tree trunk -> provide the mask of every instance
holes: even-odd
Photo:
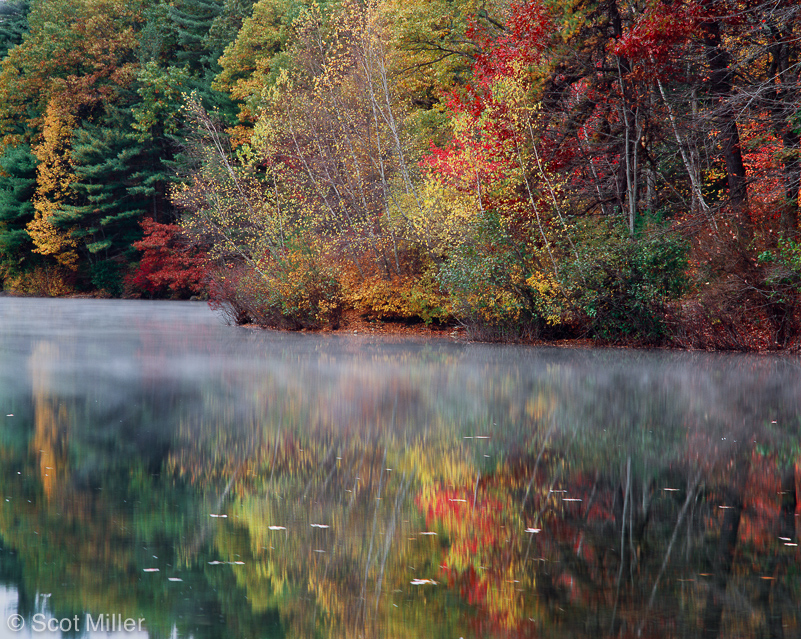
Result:
[[[775,134],[781,139],[784,152],[782,158],[783,204],[781,214],[781,228],[784,233],[791,236],[797,234],[798,228],[799,187],[801,189],[801,158],[799,158],[799,135],[789,119],[797,112],[798,97],[797,92],[798,72],[792,73],[790,42],[792,38],[792,27],[785,26],[783,30],[774,24],[770,29],[773,42],[770,48],[771,60],[768,75],[775,76],[778,81],[770,97],[771,115]]]
[[[742,237],[749,240],[753,234],[752,224],[746,209],[747,199],[746,173],[743,160],[735,111],[731,102],[732,92],[732,73],[729,53],[723,46],[720,22],[713,19],[702,26],[706,58],[710,68],[709,79],[709,92],[717,104],[714,113],[714,120],[718,127],[721,144],[726,167],[729,196]]]

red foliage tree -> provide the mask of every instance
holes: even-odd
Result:
[[[182,298],[205,293],[210,262],[204,249],[188,240],[177,225],[158,223],[147,217],[141,223],[144,233],[143,239],[133,244],[134,248],[142,252],[142,258],[137,269],[126,278],[126,285],[130,296],[138,297],[142,296]]]

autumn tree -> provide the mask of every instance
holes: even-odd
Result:
[[[307,304],[296,297],[300,281],[325,303],[314,302],[312,315],[324,316],[323,308],[339,309],[343,294],[368,313],[408,316],[414,278],[424,261],[414,229],[409,223],[411,212],[420,210],[413,164],[409,161],[403,109],[390,87],[382,38],[382,25],[374,7],[347,3],[328,12],[313,6],[294,19],[286,53],[293,62],[251,97],[260,108],[252,138],[229,159],[219,144],[214,162],[204,161],[192,183],[216,164],[227,194],[211,203],[208,194],[221,192],[214,187],[199,189],[193,184],[175,196],[193,213],[207,209],[191,202],[208,201],[212,211],[226,219],[231,211],[246,217],[236,225],[223,224],[228,230],[221,248],[233,246],[256,278],[247,286],[267,287],[259,296],[274,298],[265,308],[283,309],[287,318]],[[261,71],[251,66],[222,77],[244,97],[263,82],[272,60],[269,48],[264,57],[251,57],[247,64],[264,64]],[[268,6],[260,2],[242,32],[273,14]],[[244,40],[238,40],[227,52],[223,61],[228,66],[237,50],[255,56]],[[261,229],[261,240],[249,246],[239,244],[253,226]],[[236,171],[249,172],[248,182],[238,182]],[[260,201],[249,196],[251,188],[262,194]],[[279,36],[274,50],[281,48]],[[305,280],[298,269],[307,271]]]
[[[78,265],[77,242],[72,236],[72,229],[68,222],[60,214],[62,206],[68,201],[70,194],[70,185],[73,179],[72,168],[70,160],[70,141],[75,122],[74,116],[55,99],[48,105],[41,142],[33,150],[39,162],[37,169],[36,191],[33,197],[35,216],[27,225],[27,231],[35,245],[34,251],[43,255],[51,256],[60,264],[71,270],[76,270]]]
[[[239,120],[248,127],[239,133],[247,138],[260,108],[264,92],[276,82],[280,69],[286,67],[289,60],[286,50],[292,33],[292,24],[303,12],[304,4],[285,0],[259,0],[252,6],[252,12],[243,22],[235,37],[226,48],[219,62],[222,69],[215,79],[214,87],[229,94],[239,105]]]
[[[136,269],[125,281],[130,294],[136,296],[145,295],[154,296],[187,297],[200,294],[205,290],[208,273],[207,257],[203,247],[191,243],[180,227],[174,224],[159,224],[148,217],[142,221],[144,235],[142,239],[133,243],[132,247],[143,254]]]

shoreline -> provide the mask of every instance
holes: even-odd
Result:
[[[420,322],[390,321],[364,318],[355,311],[345,312],[339,328],[302,329],[294,330],[251,323],[230,325],[248,330],[264,330],[297,333],[343,335],[366,335],[392,337],[406,337],[424,339],[447,339],[467,343],[549,347],[573,349],[599,348],[604,349],[642,349],[710,353],[736,353],[798,355],[801,351],[801,343],[797,342],[785,347],[763,348],[702,348],[670,343],[659,345],[649,345],[633,341],[629,343],[612,343],[588,337],[568,338],[554,340],[542,339],[493,340],[471,338],[467,327],[453,323],[446,325],[434,324],[430,325]],[[8,290],[0,292],[0,297],[42,299],[80,299],[150,301],[139,298],[113,298],[86,293],[50,297],[19,294]],[[178,302],[195,301],[209,302],[205,300],[177,300],[164,299],[156,301]]]
[[[344,318],[339,328],[303,329],[293,330],[252,324],[242,324],[237,327],[255,331],[260,330],[296,333],[343,335],[367,335],[393,337],[407,337],[425,339],[449,339],[466,343],[520,346],[550,347],[568,349],[631,349],[707,353],[724,353],[794,355],[801,353],[801,344],[796,343],[787,347],[742,349],[700,348],[670,343],[659,345],[649,345],[633,341],[629,343],[612,343],[587,337],[552,340],[544,339],[492,340],[469,338],[467,327],[455,325],[436,325],[428,326],[423,323],[407,324],[402,321],[393,321],[371,320],[351,315]]]

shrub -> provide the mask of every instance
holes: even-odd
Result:
[[[146,217],[141,223],[144,233],[143,239],[134,243],[133,247],[142,252],[142,258],[134,272],[128,275],[124,281],[127,295],[134,297],[145,295],[152,297],[169,297],[184,298],[205,293],[209,267],[207,255],[201,247],[190,241],[178,226],[170,224],[160,224]]]
[[[345,283],[344,294],[348,305],[365,317],[378,320],[415,322],[421,321],[428,325],[434,322],[446,322],[450,317],[447,297],[442,291],[434,275],[433,269],[428,268],[422,274],[387,277],[377,275],[365,278],[358,277],[351,273],[343,278]]]
[[[229,264],[214,275],[210,293],[210,301],[213,307],[220,309],[235,323],[241,324],[253,322],[259,325],[294,330],[306,328],[337,327],[342,316],[343,302],[341,287],[334,270],[321,263],[316,253],[309,246],[297,245],[278,254],[265,256],[256,263]]]
[[[541,266],[540,250],[509,232],[503,219],[493,214],[485,214],[477,218],[471,238],[461,244],[440,268],[439,280],[450,296],[454,315],[466,324],[472,336],[484,339],[521,339],[538,337],[561,322],[562,302],[558,283],[550,272]]]
[[[662,229],[647,231],[639,238],[630,238],[623,226],[606,229],[599,227],[592,231],[597,237],[583,237],[577,258],[567,263],[561,272],[564,288],[569,294],[575,310],[581,317],[591,335],[604,340],[615,342],[634,340],[650,344],[663,342],[669,336],[665,320],[667,302],[681,296],[687,288],[687,247],[680,237]]]
[[[73,271],[58,265],[38,265],[29,269],[5,276],[4,285],[5,289],[17,294],[54,297],[72,294],[76,291],[75,284],[76,277]]]
[[[762,283],[758,288],[766,302],[767,313],[775,330],[774,342],[785,347],[798,336],[798,321],[799,293],[801,293],[801,244],[790,238],[781,238],[774,251],[765,251],[758,257],[758,263],[761,267]]]
[[[119,264],[111,260],[103,260],[95,263],[91,265],[90,274],[90,280],[92,285],[100,292],[108,296],[115,297],[119,297],[123,291],[123,280],[120,271]]]
[[[716,227],[703,228],[693,236],[693,261],[696,265],[694,276],[696,285],[694,294],[686,299],[675,313],[678,330],[676,334],[678,343],[688,347],[714,349],[761,350],[798,345],[800,319],[799,304],[801,289],[801,246],[792,239],[777,239],[768,233],[757,233],[752,240],[742,241],[732,220],[718,219]]]

